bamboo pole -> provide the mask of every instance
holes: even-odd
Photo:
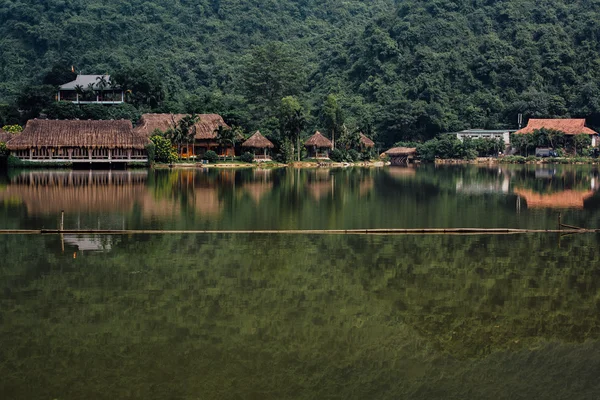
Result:
[[[0,229],[0,234],[88,234],[111,235],[128,235],[143,234],[147,235],[164,234],[268,234],[295,235],[305,234],[318,235],[429,235],[433,234],[446,235],[496,235],[519,234],[547,234],[600,233],[600,229],[521,229],[499,228],[425,228],[421,229],[368,229],[312,230],[147,230],[141,229],[137,230],[117,229],[36,229],[32,230],[20,229]]]

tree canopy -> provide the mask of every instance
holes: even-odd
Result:
[[[0,119],[7,122],[12,104],[26,104],[34,115],[47,105],[48,94],[42,84],[55,85],[72,76],[71,69],[88,74],[108,74],[128,91],[128,100],[139,109],[163,112],[216,112],[250,131],[258,128],[268,133],[283,97],[295,96],[306,111],[306,127],[303,136],[316,129],[328,131],[321,113],[325,99],[334,93],[349,131],[360,129],[384,145],[403,140],[422,140],[434,137],[439,133],[469,128],[515,127],[518,113],[531,117],[585,117],[591,127],[600,127],[600,95],[598,57],[600,46],[600,2],[594,1],[525,0],[489,1],[412,0],[336,1],[218,1],[172,2],[99,0],[58,1],[6,0],[0,6],[0,35],[0,101],[7,104]]]

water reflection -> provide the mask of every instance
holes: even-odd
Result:
[[[518,387],[520,399],[594,399],[600,394],[597,372],[600,367],[600,321],[598,293],[600,285],[598,238],[592,235],[565,238],[560,248],[552,235],[499,236],[417,236],[153,235],[98,238],[82,236],[70,238],[64,253],[57,250],[57,236],[0,236],[0,248],[5,256],[0,273],[0,399],[92,398],[97,399],[147,398],[360,399],[380,398],[443,399],[511,399]],[[80,251],[85,247],[101,247],[109,244],[110,252]]]
[[[556,217],[539,211],[566,210],[572,223],[598,219],[600,181],[597,168],[588,166],[422,166],[407,168],[289,169],[220,170],[216,169],[136,171],[12,171],[6,183],[0,187],[0,226],[22,228],[56,227],[61,210],[65,211],[65,226],[74,228],[187,229],[333,229],[455,227],[517,227],[546,228],[555,224]]]

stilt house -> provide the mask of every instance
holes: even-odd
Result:
[[[148,162],[145,146],[149,143],[148,139],[135,133],[130,120],[47,120],[36,119],[28,121],[22,133],[16,136],[6,144],[12,155],[22,160],[37,162],[108,163],[131,162]]]

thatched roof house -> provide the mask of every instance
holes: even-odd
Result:
[[[23,132],[8,142],[6,147],[18,158],[36,161],[79,161],[86,162],[103,160],[110,161],[120,161],[147,160],[145,146],[150,142],[147,138],[135,133],[130,120],[41,120],[36,119],[28,121]]]
[[[143,135],[150,137],[155,130],[159,130],[165,132],[175,124],[179,122],[183,118],[189,114],[148,113],[142,115],[135,129],[135,131]],[[200,140],[212,140],[216,139],[216,130],[221,126],[227,129],[231,128],[225,122],[221,116],[217,114],[198,114],[199,120],[195,125],[196,131],[195,139]]]
[[[333,145],[331,141],[324,136],[318,131],[316,131],[315,134],[310,137],[305,143],[305,147],[327,148],[329,149],[333,148]]]
[[[260,149],[273,148],[274,146],[272,142],[266,138],[257,130],[249,139],[242,143],[242,147],[255,148]]]
[[[391,165],[405,165],[409,163],[411,159],[413,159],[416,154],[416,148],[400,147],[397,147],[390,149],[380,155],[382,156],[386,156],[390,157]]]
[[[28,121],[22,133],[9,142],[8,146],[9,150],[20,150],[32,148],[53,147],[118,148],[127,148],[144,149],[149,140],[134,133],[131,121],[127,120],[46,120],[34,119]]]
[[[368,148],[374,147],[375,143],[369,138],[361,132],[360,135],[360,144],[365,147]]]
[[[333,143],[318,131],[316,131],[314,135],[307,140],[304,145],[307,148],[309,157],[313,158],[322,159],[329,159],[329,152],[333,147]]]

